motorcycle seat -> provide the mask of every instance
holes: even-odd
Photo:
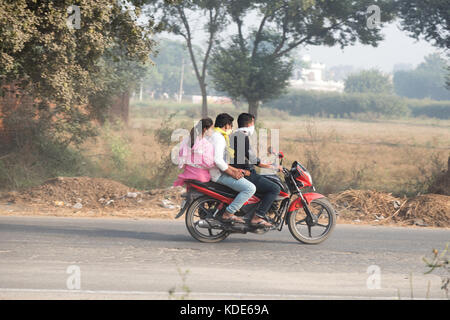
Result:
[[[211,181],[205,183],[195,180],[186,180],[185,182],[187,183],[194,184],[200,187],[216,192],[229,197],[233,197],[233,198],[237,196],[239,192],[236,191],[222,184]],[[257,192],[254,195],[260,199],[262,198],[262,195]]]
[[[235,197],[238,193],[238,192],[222,184],[221,184],[211,181],[205,183],[197,180],[186,180],[186,183],[194,184],[194,185],[217,192],[222,193],[220,194],[224,193],[233,197]]]

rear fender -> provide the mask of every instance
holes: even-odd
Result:
[[[303,196],[308,204],[310,204],[313,200],[321,198],[325,198],[325,196],[321,194],[317,193],[305,193],[307,194],[303,194]],[[288,212],[290,212],[303,208],[302,200],[300,197],[291,203]]]
[[[194,201],[198,198],[203,195],[203,194],[195,192],[189,192],[187,193],[182,195],[182,199],[183,197],[184,199],[182,202],[180,210],[176,216],[175,215],[175,219],[177,219],[181,217],[185,213],[192,203]]]

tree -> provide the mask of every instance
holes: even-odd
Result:
[[[415,69],[410,71],[399,71],[394,73],[394,81],[395,91],[398,95],[417,99],[430,98],[438,100],[445,100],[450,99],[450,92],[446,88],[446,76],[448,68],[448,65],[444,59],[438,54],[432,54],[424,58],[426,60]]]
[[[177,94],[179,93],[180,83],[180,78],[183,61],[184,62],[183,90],[186,94],[197,95],[201,94],[195,74],[192,65],[188,51],[186,49],[186,45],[182,42],[165,39],[162,39],[157,46],[157,54],[151,57],[155,65],[148,66],[143,83],[144,88],[158,94],[166,92],[170,95]],[[196,46],[195,45],[193,50],[197,52],[201,50]]]
[[[412,37],[418,40],[422,37],[426,40],[431,42],[436,46],[445,49],[450,48],[450,31],[449,27],[450,23],[450,5],[448,0],[401,0],[397,2],[398,8],[398,13],[401,19],[401,28],[405,31]]]
[[[388,75],[384,75],[383,73],[375,69],[370,70],[365,70],[358,73],[349,75],[345,81],[345,93],[368,93],[391,94],[395,91]]]
[[[132,80],[134,76],[127,66],[130,62],[146,62],[154,42],[148,38],[149,30],[137,24],[138,7],[127,7],[114,0],[45,1],[25,0],[12,1],[8,0],[0,0],[0,80],[7,84],[15,83],[23,94],[33,97],[33,104],[26,110],[3,110],[6,118],[4,124],[15,122],[10,116],[21,116],[21,124],[40,136],[44,135],[47,140],[53,140],[65,146],[71,143],[81,143],[83,139],[94,134],[90,121],[96,115],[103,114],[108,105],[108,98],[117,90],[123,90],[128,84],[123,80]],[[81,17],[79,28],[68,27],[68,8],[72,5],[79,5]]]
[[[192,63],[200,88],[202,95],[202,116],[207,117],[207,95],[206,72],[211,52],[217,40],[218,35],[225,27],[227,23],[225,8],[222,1],[216,0],[147,0],[148,9],[147,12],[154,21],[159,14],[157,31],[166,31],[183,37],[186,43]],[[204,27],[208,37],[205,51],[201,54],[196,54],[193,43],[194,39],[194,26],[198,23],[199,19],[205,17],[206,21]],[[201,59],[201,65],[198,63]]]
[[[419,41],[421,37],[430,42],[435,46],[447,50],[447,57],[450,57],[448,50],[450,47],[450,3],[446,0],[402,0],[398,2],[398,12],[402,20],[401,22],[402,30],[406,31],[410,36]],[[450,91],[450,66],[447,67],[446,84],[446,89]],[[398,78],[404,76],[404,74],[398,74]]]
[[[338,45],[344,47],[359,41],[364,44],[376,46],[379,41],[383,39],[379,28],[368,28],[367,23],[367,8],[374,4],[374,0],[361,0],[357,1],[347,0],[333,1],[311,0],[267,0],[263,1],[237,0],[230,0],[225,3],[228,14],[237,28],[237,33],[228,47],[222,46],[235,52],[236,42],[241,52],[241,56],[248,58],[247,76],[243,77],[241,72],[235,76],[235,81],[246,80],[245,88],[255,91],[260,80],[255,76],[259,71],[261,48],[264,47],[264,61],[269,66],[274,66],[287,56],[294,49],[304,45],[325,45],[329,46]],[[391,0],[375,1],[383,13],[383,23],[391,21],[394,17],[394,6]],[[258,13],[259,20],[256,28],[250,31],[250,37],[244,36],[244,21],[247,15]],[[252,93],[247,93],[241,97],[249,96],[252,98],[248,102],[250,111],[256,114],[259,102],[264,98]],[[274,71],[271,76],[280,88],[286,83],[283,76]],[[224,82],[220,87],[229,94],[233,88],[228,88]],[[217,78],[216,84],[221,79]]]
[[[249,112],[257,117],[258,106],[260,101],[267,101],[280,95],[286,86],[292,72],[293,61],[287,57],[281,57],[274,59],[270,56],[270,47],[277,35],[273,33],[271,34],[264,34],[260,36],[266,41],[265,46],[261,46],[251,57],[251,48],[247,46],[243,52],[238,38],[235,37],[229,48],[219,48],[214,52],[210,72],[216,90],[226,92],[233,99],[238,100],[243,97],[249,104]]]

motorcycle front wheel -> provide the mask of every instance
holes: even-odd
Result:
[[[308,206],[312,214],[316,215],[318,222],[314,224],[308,221],[306,213],[303,208],[301,208],[290,213],[288,220],[289,229],[293,237],[299,241],[306,244],[318,244],[324,241],[329,237],[335,226],[336,222],[336,213],[329,201],[324,198],[320,198],[312,201]]]
[[[212,223],[214,222],[212,216],[221,202],[220,201],[207,196],[203,196],[195,200],[190,206],[186,214],[185,220],[187,228],[192,237],[199,241],[207,243],[214,243],[222,241],[229,236],[230,232],[221,229],[200,227],[200,223],[205,224],[207,220]]]

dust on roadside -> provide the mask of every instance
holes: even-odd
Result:
[[[141,191],[126,186],[116,181],[102,178],[78,177],[72,178],[61,177],[49,180],[42,185],[19,192],[11,192],[4,194],[0,197],[0,215],[31,215],[54,216],[97,217],[159,218],[166,219],[173,219],[177,213],[182,199],[181,194],[186,191],[181,187]],[[427,194],[408,199],[395,197],[391,194],[369,190],[347,190],[337,194],[330,194],[328,198],[338,212],[338,222],[358,224],[442,227],[446,228],[450,227],[450,195]]]
[[[117,181],[101,178],[79,177],[59,177],[47,181],[42,185],[19,192],[9,192],[2,195],[0,199],[0,215],[31,215],[54,216],[99,217],[109,217],[113,216],[122,217],[164,218],[173,219],[178,211],[184,189],[182,187],[141,191],[126,186]]]

